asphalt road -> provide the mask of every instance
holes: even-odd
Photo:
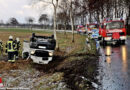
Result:
[[[130,90],[130,38],[128,38],[127,43],[126,45],[114,46],[115,47],[111,46],[101,47],[100,51],[101,55],[99,61],[100,66],[99,69],[99,76],[100,78],[101,86],[99,90]]]

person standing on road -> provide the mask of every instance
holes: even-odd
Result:
[[[15,42],[13,40],[13,36],[9,36],[9,39],[6,44],[6,53],[8,53],[8,61],[11,62],[15,62],[15,56],[16,58],[15,53]]]
[[[17,60],[19,57],[20,50],[21,44],[19,38],[16,38],[15,43],[16,52],[15,50],[16,58]]]
[[[1,39],[0,41],[0,55],[4,54],[3,53],[3,44]]]

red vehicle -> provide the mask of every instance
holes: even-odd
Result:
[[[120,19],[116,20],[107,20],[106,22],[106,20],[101,23],[99,29],[99,35],[101,36],[103,43],[104,44],[108,42],[117,43],[117,42],[122,43],[124,44],[127,38],[126,35],[126,30],[124,22],[124,20],[120,20],[122,19],[118,20]]]
[[[79,33],[81,33],[85,34],[86,32],[85,27],[82,25],[78,25],[77,28],[77,33],[81,34]]]
[[[98,26],[98,24],[87,24],[87,32],[88,34],[92,34],[92,30],[100,28]]]

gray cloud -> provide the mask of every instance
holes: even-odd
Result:
[[[14,17],[18,19],[18,21],[22,22],[23,24],[25,22],[25,18],[30,16],[36,18],[37,19],[39,15],[40,14],[36,11],[38,10],[36,10],[30,5],[29,4],[29,0],[0,0],[0,20],[4,20],[2,21],[7,22],[10,17]]]

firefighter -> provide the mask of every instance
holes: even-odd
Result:
[[[21,44],[19,38],[16,38],[15,42],[15,46],[16,50],[15,51],[16,57],[18,60],[20,50],[19,50],[21,46]]]
[[[9,36],[9,39],[6,44],[6,51],[8,54],[8,61],[11,62],[15,62],[15,42],[13,40],[13,36]]]
[[[3,54],[3,44],[1,39],[0,42],[0,55]]]
[[[36,37],[35,33],[32,33],[32,37],[31,37],[30,41],[34,41],[35,39],[35,35]]]

